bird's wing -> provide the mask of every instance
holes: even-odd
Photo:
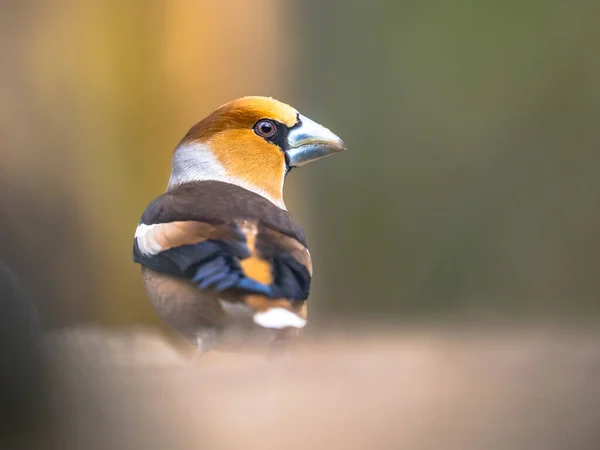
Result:
[[[219,290],[230,288],[243,277],[238,260],[250,256],[246,241],[246,236],[234,225],[214,225],[197,221],[175,221],[166,223],[150,224],[139,224],[134,240],[133,261],[155,271],[190,279],[201,288],[212,288]]]
[[[133,261],[157,272],[188,278],[202,289],[212,289],[216,291],[234,290],[242,294],[259,294],[271,299],[306,300],[309,294],[312,269],[310,257],[302,230],[289,214],[258,195],[237,187],[223,183],[199,182],[159,196],[147,208],[136,231],[133,252]]]
[[[309,294],[312,274],[312,261],[307,247],[294,238],[290,237],[268,227],[259,225],[254,251],[257,256],[263,260],[268,262],[271,269],[272,276],[270,290],[266,295],[271,298],[283,298],[291,300],[306,300]]]
[[[138,226],[134,242],[133,261],[157,272],[188,278],[201,289],[211,289],[217,292],[228,290],[235,290],[245,294],[260,294],[272,299],[306,300],[309,294],[312,268],[309,251],[295,239],[260,225],[241,226],[236,223],[213,225],[205,222],[193,221],[175,221],[173,222]]]

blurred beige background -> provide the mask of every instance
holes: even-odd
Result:
[[[597,273],[600,161],[597,152],[600,135],[595,119],[600,109],[600,61],[595,50],[600,40],[597,2],[498,2],[416,5],[403,2],[321,2],[238,1],[216,2],[85,2],[36,0],[2,5],[0,142],[4,223],[14,234],[7,241],[20,266],[45,294],[53,293],[52,306],[45,305],[49,324],[87,320],[110,323],[157,322],[142,292],[135,267],[130,261],[132,232],[145,205],[165,188],[173,148],[190,126],[223,102],[247,94],[270,95],[284,100],[341,134],[351,151],[291,174],[286,191],[289,207],[306,226],[316,265],[312,303],[317,318],[350,314],[423,318],[477,315],[540,318],[597,316],[599,287]]]
[[[3,3],[1,18],[4,37],[0,45],[4,62],[0,76],[0,146],[4,212],[14,237],[6,240],[22,271],[28,274],[52,304],[42,304],[49,325],[87,321],[115,324],[157,321],[140,287],[139,268],[131,263],[132,237],[140,215],[151,200],[164,191],[168,178],[170,159],[174,147],[191,126],[222,103],[243,95],[270,95],[285,98],[293,69],[288,65],[294,58],[287,16],[275,1],[192,2],[184,1],[162,2],[78,2],[65,0]]]
[[[290,208],[305,225],[316,265],[311,311],[315,321],[351,316],[398,317],[406,320],[476,318],[551,320],[597,318],[600,284],[597,272],[600,178],[598,115],[600,109],[599,8],[597,2],[459,2],[450,6],[441,1],[420,5],[403,2],[318,1],[90,2],[30,0],[4,3],[1,12],[0,139],[4,252],[47,299],[43,306],[48,325],[89,321],[117,324],[158,323],[139,286],[138,269],[130,261],[132,233],[147,202],[164,190],[172,148],[191,125],[227,100],[249,94],[271,95],[289,103],[342,135],[351,151],[291,174],[285,194]]]

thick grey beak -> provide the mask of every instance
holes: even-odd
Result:
[[[311,120],[304,116],[300,115],[300,125],[296,127],[292,128],[288,136],[288,148],[286,151],[288,162],[290,167],[298,167],[310,162],[345,150],[345,144],[339,137],[326,128]]]

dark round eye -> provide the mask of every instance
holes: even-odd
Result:
[[[269,120],[260,120],[255,126],[255,132],[260,136],[267,138],[274,136],[277,130],[275,123]]]

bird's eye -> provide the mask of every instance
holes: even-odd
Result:
[[[265,138],[269,138],[275,135],[277,129],[275,123],[269,120],[260,120],[255,126],[255,132],[260,136]]]

